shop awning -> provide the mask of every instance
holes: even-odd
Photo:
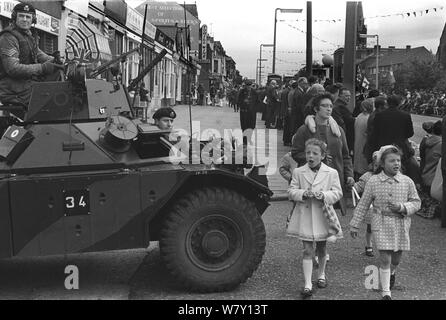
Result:
[[[108,61],[112,60],[112,56],[108,40],[101,32],[98,28],[91,23],[83,19],[77,19],[76,24],[72,24],[68,26],[66,45],[67,55],[68,60],[76,57],[80,57],[80,52],[83,48],[85,52],[85,56],[87,60],[94,61],[100,60],[104,61]]]

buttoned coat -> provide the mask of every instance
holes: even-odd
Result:
[[[338,173],[333,169],[322,163],[318,172],[314,173],[307,164],[294,170],[292,180],[288,192],[290,200],[294,201],[296,204],[288,226],[287,233],[288,235],[297,237],[305,241],[325,241],[329,235],[329,226],[328,221],[324,214],[323,209],[324,202],[315,198],[303,200],[303,195],[306,190],[310,190],[314,192],[322,192],[326,203],[331,206],[342,198],[343,195]]]
[[[391,177],[382,172],[372,176],[365,185],[365,190],[354,212],[353,218],[350,222],[351,230],[357,232],[360,224],[363,220],[369,210],[371,204],[373,204],[373,208],[371,220],[371,228],[374,233],[375,243],[378,250],[388,250],[393,251],[406,250],[410,250],[410,242],[409,233],[411,222],[410,216],[417,212],[420,208],[421,204],[414,182],[408,177],[400,173]],[[390,209],[389,208],[389,203],[400,203],[405,207],[406,212],[398,216],[393,215],[389,216]]]

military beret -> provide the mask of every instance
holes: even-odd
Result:
[[[21,12],[28,13],[36,14],[36,10],[35,9],[32,5],[24,3],[18,3],[13,9],[13,11],[17,12]]]
[[[152,117],[154,119],[158,119],[158,120],[164,117],[168,117],[174,119],[176,118],[176,114],[174,110],[172,108],[168,107],[162,107],[155,112]]]

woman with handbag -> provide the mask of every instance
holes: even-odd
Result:
[[[342,198],[342,190],[339,178],[338,172],[321,162],[326,155],[327,151],[327,145],[322,141],[315,139],[309,139],[305,144],[305,154],[307,162],[305,165],[294,170],[292,176],[292,180],[288,191],[290,199],[295,202],[295,206],[287,228],[287,234],[298,238],[303,241],[304,250],[302,263],[305,282],[305,286],[301,293],[304,298],[311,296],[313,292],[312,287],[312,282],[313,258],[314,254],[313,243],[316,242],[316,249],[319,260],[319,264],[317,286],[324,289],[327,285],[327,281],[325,273],[326,260],[326,240],[334,236],[338,238],[342,238],[342,231],[335,211],[332,205]]]

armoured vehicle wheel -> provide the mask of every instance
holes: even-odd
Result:
[[[254,204],[243,196],[236,192],[225,188],[204,188],[190,193],[175,203],[168,215],[160,239],[160,249],[161,255],[169,271],[186,287],[194,291],[203,292],[222,291],[231,290],[248,279],[257,268],[265,251],[265,230],[263,222]]]

